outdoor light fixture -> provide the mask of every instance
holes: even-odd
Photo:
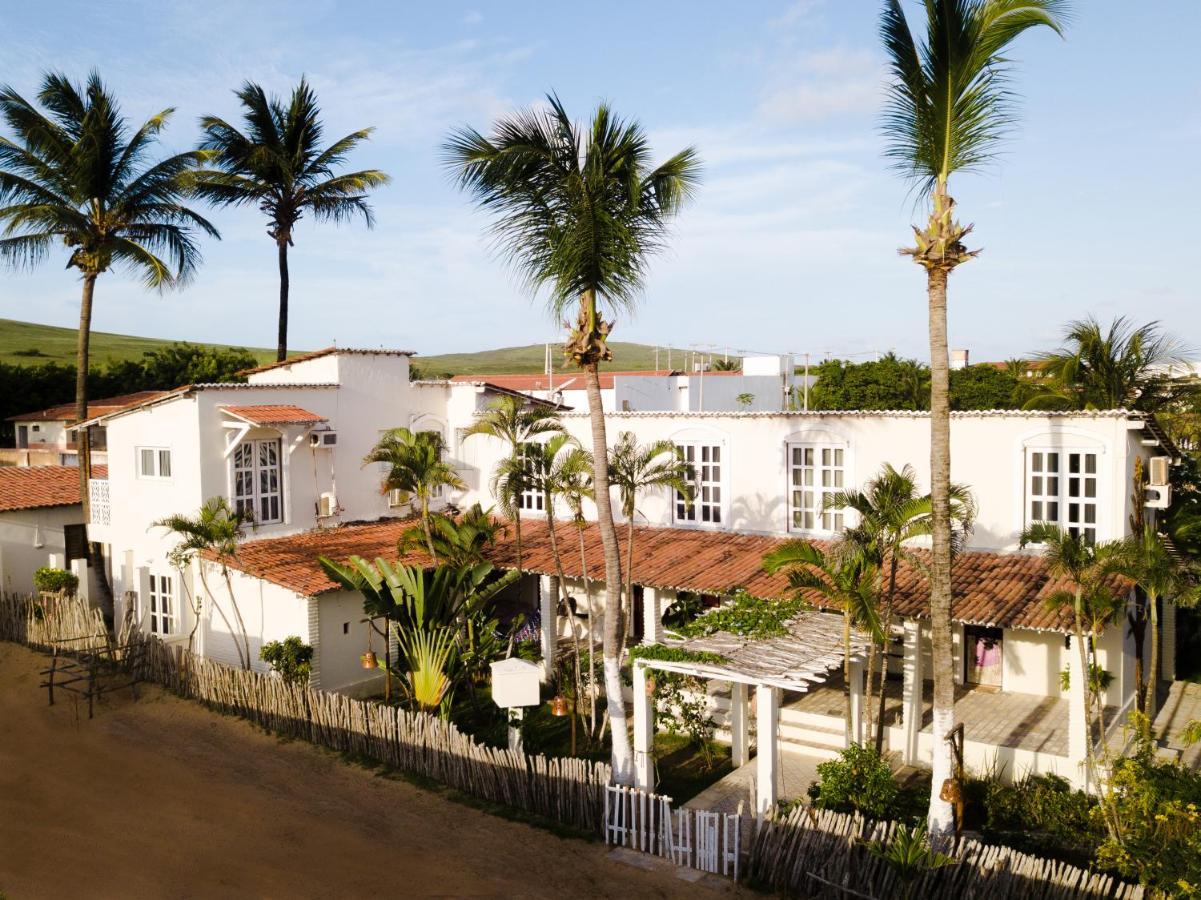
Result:
[[[552,715],[559,717],[567,716],[571,714],[570,704],[568,700],[565,696],[558,694],[550,701]]]

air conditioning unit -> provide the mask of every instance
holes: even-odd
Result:
[[[336,515],[338,511],[337,501],[335,495],[331,492],[325,492],[320,495],[318,502],[318,517],[327,518]]]
[[[1170,483],[1169,472],[1170,457],[1166,456],[1157,456],[1149,458],[1148,473],[1148,485],[1154,487],[1165,486]]]
[[[310,433],[310,446],[313,448],[332,448],[337,446],[337,432],[332,430],[323,430]]]

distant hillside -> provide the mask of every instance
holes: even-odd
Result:
[[[503,348],[485,351],[427,356],[417,355],[416,363],[424,377],[446,374],[540,373],[544,370],[545,344],[536,344],[520,347]],[[636,343],[613,342],[609,345],[613,353],[613,360],[605,367],[623,370],[650,370],[656,367],[655,347]],[[572,367],[563,357],[561,344],[552,345],[552,355],[556,371],[572,371]],[[689,350],[672,349],[671,366],[683,370]],[[668,368],[668,351],[660,347],[658,361],[659,368]]]
[[[76,329],[0,319],[0,362],[24,365],[35,365],[52,362],[70,364],[74,363],[77,337]],[[173,342],[168,340],[122,335],[92,331],[90,353],[93,365],[102,366],[108,361],[137,360],[146,352],[163,348]],[[274,360],[275,350],[247,347],[262,363]],[[231,346],[206,344],[204,346]]]

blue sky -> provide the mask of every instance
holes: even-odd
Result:
[[[644,123],[660,156],[694,144],[705,163],[704,184],[677,224],[670,252],[656,260],[636,317],[618,322],[615,339],[776,352],[852,355],[890,349],[925,357],[925,297],[922,271],[896,254],[917,217],[908,188],[884,164],[878,127],[883,72],[874,0],[804,0],[800,2],[492,3],[207,2],[200,17],[191,3],[126,2],[120,15],[97,3],[26,4],[3,0],[0,77],[31,96],[44,69],[59,68],[78,78],[97,66],[133,119],[175,105],[167,146],[180,150],[195,141],[200,114],[238,115],[231,90],[248,78],[283,93],[305,72],[319,93],[331,137],[370,124],[378,129],[351,164],[388,170],[394,182],[375,196],[377,228],[301,224],[292,255],[292,346],[398,346],[429,354],[555,340],[560,330],[488,248],[482,219],[448,181],[439,163],[439,145],[452,126],[479,126],[554,89],[580,118],[601,98]],[[1195,51],[1201,11],[1195,0],[1157,0],[1153,10],[1121,0],[1079,0],[1066,42],[1048,32],[1027,34],[1014,50],[1021,115],[1017,131],[991,172],[961,177],[952,190],[983,254],[952,277],[951,340],[978,360],[1010,357],[1053,344],[1066,320],[1088,314],[1158,320],[1191,347],[1201,347],[1201,56]],[[98,284],[94,327],[99,330],[260,346],[274,343],[277,286],[274,249],[256,212],[213,212],[225,240],[204,244],[205,266],[191,286],[159,297],[117,272]],[[62,258],[31,274],[0,273],[0,316],[64,325],[77,323],[78,286]]]

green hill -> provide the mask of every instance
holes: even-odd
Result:
[[[38,324],[0,318],[0,362],[24,365],[35,365],[52,362],[70,364],[75,361],[76,329]],[[447,374],[537,373],[544,370],[545,349],[543,343],[483,351],[425,356],[419,354],[415,361],[425,377]],[[91,356],[94,366],[101,366],[110,361],[137,360],[146,352],[161,348],[173,342],[166,340],[93,331],[91,338]],[[655,347],[626,341],[610,343],[614,359],[607,367],[624,370],[648,370],[656,367]],[[571,371],[561,352],[561,344],[551,347],[556,370]],[[264,363],[274,360],[274,350],[259,348],[245,348]],[[687,350],[672,349],[672,366],[678,369],[684,368]],[[658,363],[660,368],[668,368],[667,350],[660,348]]]
[[[24,365],[36,365],[51,362],[73,364],[75,359],[77,331],[72,328],[36,324],[0,318],[0,362]],[[169,345],[173,341],[92,331],[90,353],[93,365],[102,366],[108,361],[139,360],[145,352],[156,350]],[[275,351],[261,348],[245,348],[263,363],[274,360]]]
[[[475,352],[425,356],[419,355],[415,362],[425,377],[447,374],[539,373],[544,371],[545,344],[530,345]],[[609,345],[613,353],[613,360],[605,367],[620,370],[650,370],[656,367],[655,347],[637,343],[613,342]],[[556,370],[572,371],[573,367],[563,358],[561,344],[552,345],[552,357]],[[677,369],[684,368],[686,350],[672,349],[672,366]],[[659,368],[668,368],[667,350],[660,347],[658,360]]]

